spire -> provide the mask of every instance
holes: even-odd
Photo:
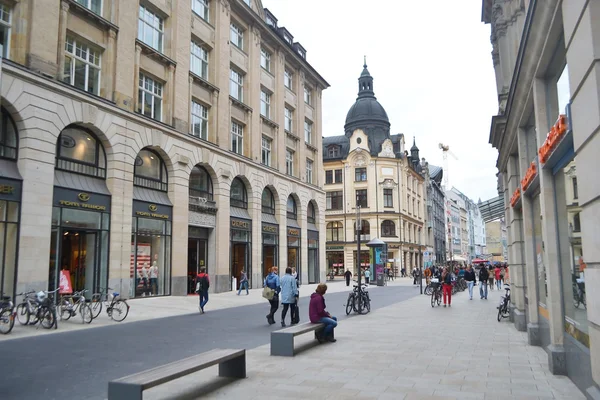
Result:
[[[364,63],[363,68],[366,69],[367,67],[366,59],[366,55],[364,55]]]
[[[417,146],[416,145],[416,139],[413,135],[413,145],[410,150],[411,150],[411,155],[412,159],[420,160],[419,159],[419,150]]]
[[[359,89],[358,98],[363,98],[370,97],[374,98],[373,85],[373,79],[370,74],[367,68],[366,60],[366,56],[364,56],[363,70],[359,78]]]

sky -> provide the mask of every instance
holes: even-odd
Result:
[[[497,114],[498,106],[494,71],[491,57],[490,26],[481,22],[481,0],[361,0],[263,0],[263,7],[269,9],[278,20],[278,25],[286,27],[294,37],[307,51],[307,60],[331,86],[323,92],[323,136],[343,135],[346,114],[357,97],[359,76],[362,71],[363,55],[367,57],[368,68],[374,79],[374,91],[378,100],[386,110],[391,124],[391,134],[404,133],[407,151],[411,147],[414,135],[421,154],[430,164],[443,166],[442,151],[438,148],[439,143],[449,146],[456,159],[448,155],[450,186],[454,186],[476,202],[480,197],[483,201],[497,196],[496,161],[498,152],[488,143],[492,115]]]

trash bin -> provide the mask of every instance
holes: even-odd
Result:
[[[377,275],[377,277],[376,282],[377,286],[384,286],[385,284],[384,278],[384,274],[381,273]]]

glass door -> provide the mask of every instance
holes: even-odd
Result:
[[[199,271],[198,262],[198,240],[192,239],[188,239],[188,271],[187,275],[188,277],[188,294],[193,294],[195,291],[195,286],[194,281]]]
[[[247,268],[247,254],[248,244],[244,243],[236,243],[233,245],[232,260],[232,277],[236,278],[237,284],[235,290],[239,290],[240,282],[241,272],[245,270],[249,280],[250,278],[249,272]]]
[[[96,232],[69,230],[65,230],[61,236],[60,257],[61,263],[60,270],[64,270],[69,272],[72,287],[74,291],[87,289],[86,298],[96,291],[99,278],[96,276],[99,272],[96,267],[97,260],[98,236]]]

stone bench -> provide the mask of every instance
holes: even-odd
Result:
[[[319,332],[320,332],[325,328],[325,324],[321,323],[312,323],[308,322],[271,332],[270,353],[273,356],[289,356],[293,357],[295,355],[294,344],[294,337],[310,332],[314,332],[315,338],[316,339]]]
[[[245,349],[216,349],[204,353],[128,376],[109,382],[108,387],[108,400],[142,400],[142,392],[145,390],[212,366],[219,364],[219,377],[242,378],[246,378],[246,353]]]

